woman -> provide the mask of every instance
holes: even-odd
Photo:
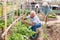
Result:
[[[44,21],[47,22],[48,15],[50,12],[50,7],[47,2],[43,2],[42,6],[40,12],[41,10],[41,12],[44,17]]]

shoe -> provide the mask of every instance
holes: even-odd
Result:
[[[34,39],[38,36],[35,34],[31,37]]]

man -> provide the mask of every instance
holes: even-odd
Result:
[[[29,21],[31,22],[27,22],[26,18],[24,18],[23,22],[29,24],[31,26],[29,28],[36,32],[38,35],[39,31],[38,33],[37,28],[41,27],[41,24],[39,18],[37,16],[35,11],[31,11],[29,16],[26,17],[31,20]],[[33,39],[36,38],[37,35],[36,34],[32,36]]]

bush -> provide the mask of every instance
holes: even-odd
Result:
[[[9,36],[8,40],[28,40],[26,39],[33,35],[36,33],[30,29],[30,31],[29,31],[27,26],[24,24],[20,25],[21,23],[22,22],[17,22],[13,30],[13,33]],[[27,38],[25,38],[26,36]]]
[[[50,18],[56,18],[56,16],[54,12],[49,12],[51,13],[47,16]]]
[[[21,13],[22,14],[23,12],[23,14],[28,13],[25,15],[29,15],[30,14],[30,10],[20,9],[18,9],[18,15],[19,17]],[[16,13],[16,9],[14,14],[16,15],[17,11]]]

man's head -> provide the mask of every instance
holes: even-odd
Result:
[[[30,14],[30,18],[35,18],[33,17],[37,14],[36,13],[35,11],[31,11]]]

